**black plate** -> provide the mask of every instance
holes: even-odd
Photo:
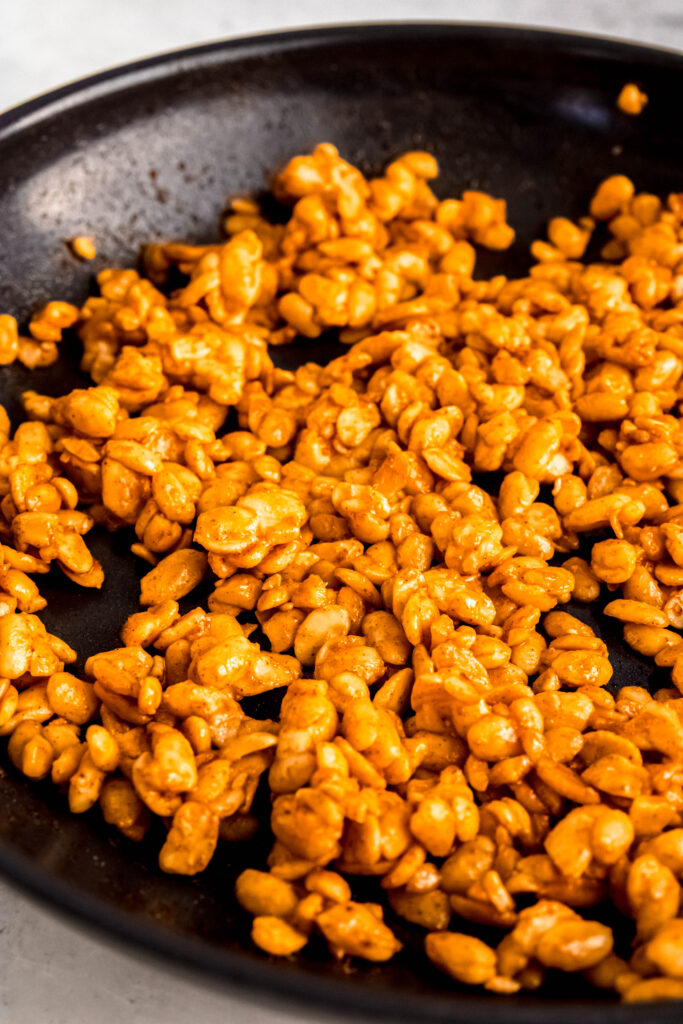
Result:
[[[218,216],[226,195],[262,190],[272,169],[323,139],[335,142],[345,156],[371,172],[405,149],[428,148],[441,160],[440,195],[458,194],[464,188],[481,188],[507,198],[519,241],[509,253],[480,259],[479,273],[524,271],[529,246],[552,214],[582,214],[597,183],[609,173],[627,173],[641,189],[664,194],[683,187],[683,58],[676,54],[610,41],[530,30],[462,25],[412,24],[313,30],[218,43],[148,60],[65,87],[0,117],[0,309],[25,320],[34,307],[53,296],[78,301],[87,295],[94,266],[75,263],[62,241],[84,232],[97,236],[99,266],[132,264],[141,242],[160,238],[215,239]],[[96,814],[73,818],[51,786],[29,785],[4,762],[0,782],[0,868],[28,889],[117,937],[200,970],[212,980],[243,984],[253,997],[293,1001],[310,1009],[385,1020],[524,1022],[674,1021],[680,1003],[621,1008],[576,981],[558,980],[540,994],[503,999],[458,988],[426,964],[414,935],[403,953],[388,966],[331,964],[320,949],[285,962],[270,961],[250,946],[247,917],[233,899],[233,880],[240,867],[263,859],[266,843],[232,848],[223,845],[206,874],[193,880],[163,876],[156,867],[157,837],[137,848],[106,829]],[[107,581],[100,594],[81,593],[49,579],[46,622],[85,653],[116,645],[119,625],[134,606],[138,571],[122,554],[127,545],[102,538]],[[0,370],[0,393],[16,417],[24,388],[56,393],[79,383],[77,346],[67,344],[59,365],[33,374],[14,367]],[[641,118],[630,118],[617,111],[615,98],[626,80],[644,85],[651,101]],[[611,638],[618,683],[648,681],[649,666],[622,649],[615,633]],[[319,345],[304,344],[284,355],[287,360],[326,356]]]

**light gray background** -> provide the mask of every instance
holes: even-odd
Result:
[[[441,19],[506,22],[608,34],[683,50],[683,0],[418,0],[324,0],[292,0],[287,6],[274,0],[74,0],[9,0],[1,5],[0,50],[0,109],[19,103],[33,95],[105,67],[166,50],[227,36],[301,25],[360,20]],[[0,1023],[17,1024],[180,1024],[185,1021],[201,1024],[295,1024],[298,1015],[266,1010],[209,990],[168,971],[112,948],[26,900],[24,896],[0,880]]]

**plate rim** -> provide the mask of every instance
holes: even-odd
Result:
[[[537,44],[561,42],[566,49],[584,49],[592,56],[617,56],[646,59],[659,58],[662,64],[683,61],[683,50],[614,36],[549,27],[486,21],[427,19],[402,19],[398,20],[327,23],[227,36],[184,47],[163,50],[142,58],[115,64],[96,72],[81,76],[35,95],[0,111],[0,142],[4,141],[8,134],[26,127],[42,114],[49,117],[51,107],[56,107],[55,113],[72,105],[69,100],[76,96],[85,100],[101,92],[107,93],[120,79],[147,81],[164,73],[174,62],[181,70],[182,62],[205,63],[231,52],[244,57],[251,48],[262,54],[268,49],[282,50],[301,45],[323,45],[334,39],[338,41],[385,36],[412,38],[416,31],[421,37],[445,30],[450,34]]]

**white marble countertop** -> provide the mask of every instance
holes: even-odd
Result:
[[[683,0],[515,0],[420,0],[377,0],[373,6],[362,0],[294,0],[285,7],[274,0],[203,0],[199,5],[182,0],[119,0],[105,5],[88,0],[24,0],[3,6],[0,36],[0,110],[79,76],[157,52],[231,35],[313,24],[368,20],[441,19],[508,22],[606,34],[683,49]],[[248,1024],[295,1024],[298,1015],[256,1007],[234,997],[218,993],[106,944],[34,904],[4,881],[0,883],[0,1022],[40,1024],[173,1024],[191,1019],[198,1024],[221,1022]]]

